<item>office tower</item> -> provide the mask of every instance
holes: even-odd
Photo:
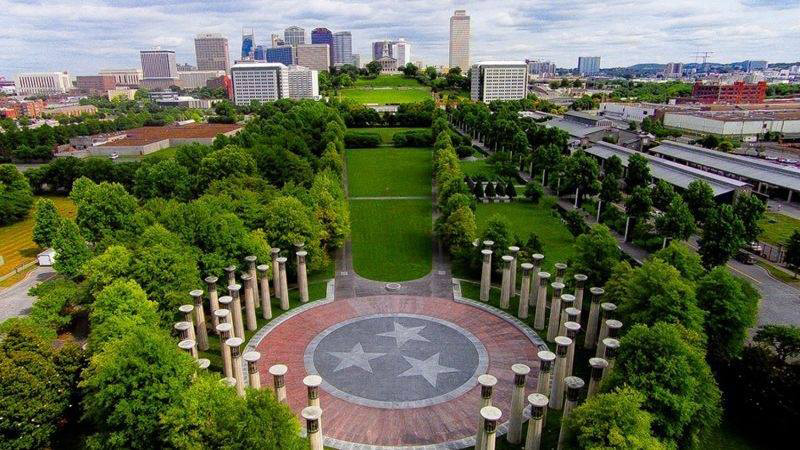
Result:
[[[284,45],[279,47],[269,48],[266,49],[266,61],[274,63],[281,63],[288,66],[292,65],[294,62],[294,48],[290,45]]]
[[[384,53],[388,46],[388,56],[393,58],[392,47],[393,42],[388,40],[382,40],[380,41],[376,41],[372,43],[372,60],[378,60],[385,56]]]
[[[77,76],[74,85],[75,89],[85,92],[94,94],[101,93],[105,93],[116,88],[116,84],[115,77],[110,75],[92,75],[88,76]]]
[[[328,70],[330,66],[330,56],[329,45],[325,44],[300,44],[295,47],[296,60],[296,64],[306,67],[310,69],[319,71]]]
[[[178,73],[181,87],[188,89],[193,89],[206,87],[208,82],[212,80],[216,79],[227,74],[224,70],[208,70],[202,71],[196,70],[194,71],[179,71]]]
[[[285,45],[285,43],[284,39],[279,36],[281,35],[276,34],[272,34],[271,37],[271,47],[275,47],[283,45]]]
[[[361,63],[360,54],[354,54],[356,53],[352,54],[351,63],[351,64],[357,68],[359,68],[361,67]]]
[[[309,69],[302,66],[293,65],[288,67],[289,98],[297,100],[302,99],[315,99],[319,97],[318,76],[318,71]]]
[[[290,26],[284,30],[284,43],[287,45],[294,45],[305,44],[305,31],[303,28],[296,26]]]
[[[352,61],[352,36],[350,31],[343,31],[341,32],[337,32],[333,34],[333,65],[337,65],[350,64]]]
[[[393,42],[391,48],[391,52],[392,56],[397,60],[397,66],[401,67],[411,62],[411,44],[403,39],[402,38],[398,40]]]
[[[289,94],[288,69],[285,65],[278,63],[264,63],[244,62],[235,64],[231,69],[231,76],[233,88],[234,101],[235,105],[248,105],[253,100],[264,102],[287,98]]]
[[[197,70],[222,70],[229,71],[230,67],[230,60],[228,39],[220,34],[205,33],[197,35],[195,39],[195,47]]]
[[[15,82],[17,93],[23,95],[48,94],[62,94],[67,92],[73,88],[70,77],[67,72],[45,72],[41,73],[21,73],[17,75]]]
[[[242,59],[254,59],[255,43],[254,32],[252,28],[244,28],[242,34],[242,50],[241,55]]]
[[[329,62],[331,65],[334,60],[333,47],[333,35],[331,31],[326,28],[315,28],[311,33],[311,44],[327,44],[329,47]]]
[[[663,74],[666,78],[680,78],[682,75],[683,67],[683,63],[668,63],[665,67]]]
[[[488,61],[474,64],[471,69],[471,100],[487,102],[494,100],[516,100],[525,98],[527,93],[527,64],[523,61]]]
[[[550,76],[554,76],[556,67],[553,63],[547,61],[527,60],[528,70],[529,75],[535,75],[545,77]]]
[[[600,67],[600,58],[598,55],[593,57],[578,57],[578,71],[579,75],[585,76],[594,75],[599,73]]]
[[[100,70],[98,75],[109,75],[114,77],[116,85],[119,87],[123,86],[128,87],[136,87],[140,84],[143,74],[141,69],[120,69],[116,70],[112,69],[108,69],[104,70]]]
[[[266,52],[267,48],[266,48],[262,45],[258,45],[255,47],[254,54],[254,60],[257,61],[266,61]]]
[[[175,59],[175,52],[167,50],[145,50],[140,52],[140,56],[142,68],[143,79],[174,78],[178,78],[177,69],[177,65]]]
[[[450,20],[450,33],[449,64],[450,68],[460,67],[464,73],[469,66],[470,52],[470,19],[465,10],[456,10]]]

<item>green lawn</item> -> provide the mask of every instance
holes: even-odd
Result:
[[[410,148],[377,148],[373,149],[347,149],[348,183],[350,197],[401,196],[430,196],[432,171],[431,166],[432,153],[430,149]]]
[[[480,176],[481,175],[489,179],[496,177],[496,172],[493,166],[488,163],[486,159],[478,159],[480,160],[468,161],[462,160],[460,163],[461,168],[465,175],[472,177]]]
[[[432,260],[431,200],[357,200],[350,202],[352,228],[352,252],[354,269],[360,276],[370,279],[384,281],[405,281],[422,277],[430,272]],[[349,178],[353,179],[355,172],[349,167]]]
[[[517,201],[509,203],[478,203],[476,214],[479,233],[483,232],[490,217],[497,214],[506,218],[510,224],[513,231],[523,239],[532,233],[537,234],[543,243],[544,267],[547,271],[551,271],[554,263],[567,261],[575,255],[574,243],[575,239],[568,231],[552,208],[556,200],[552,197],[544,197],[537,206],[525,201]]]
[[[764,219],[760,223],[764,231],[760,236],[761,240],[774,245],[785,245],[794,230],[800,230],[800,221],[784,214],[772,212],[767,212]],[[771,223],[772,220],[776,223]]]
[[[379,75],[374,79],[366,79],[362,78],[355,81],[354,86],[359,87],[422,87],[423,85],[413,78],[406,78],[402,75]]]
[[[362,133],[376,134],[380,136],[383,144],[392,144],[393,136],[397,133],[409,131],[423,130],[427,128],[415,127],[369,127],[365,128],[348,128],[348,131],[352,131]]]
[[[397,88],[373,89],[355,88],[341,89],[338,94],[342,97],[347,98],[363,104],[389,104],[412,103],[420,102],[426,100],[431,99],[430,88],[423,87],[413,88]]]

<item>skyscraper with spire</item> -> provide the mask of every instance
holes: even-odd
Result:
[[[255,43],[254,32],[252,28],[244,28],[242,34],[242,50],[241,55],[242,59],[247,59],[251,60],[254,59],[255,54]]]

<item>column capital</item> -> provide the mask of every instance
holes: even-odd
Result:
[[[526,262],[524,264],[523,262],[520,266],[523,270],[523,274],[526,275],[528,275],[530,271],[534,268],[534,265],[530,263]]]
[[[228,309],[233,300],[232,296],[226,295],[227,296],[223,296],[219,297],[218,302],[221,306],[221,308],[223,308]]]
[[[493,251],[489,249],[485,249],[481,250],[482,255],[484,255],[484,257],[492,255]]]
[[[590,292],[592,296],[591,301],[593,303],[599,303],[602,296],[605,292],[603,288],[599,287],[590,287]]]
[[[209,276],[207,276],[204,280],[207,284],[211,285],[216,284],[217,280],[218,282],[218,277],[211,275]]]
[[[233,358],[239,357],[240,347],[243,343],[243,339],[238,337],[229,338],[225,341],[225,345],[227,345],[230,349]]]
[[[546,395],[538,393],[533,393],[528,396],[527,399],[531,406],[531,419],[541,419],[543,416],[544,410],[549,403],[549,399]]]
[[[580,330],[581,327],[579,323],[573,321],[569,321],[564,323],[564,326],[566,330],[567,336],[568,337],[573,340]]]
[[[303,383],[306,387],[313,388],[317,388],[322,385],[322,381],[323,381],[321,377],[317,375],[309,375],[305,377],[304,376]]]
[[[537,266],[537,267],[542,263],[540,262],[544,259],[544,255],[542,254],[536,253],[531,256],[531,257],[533,261],[533,264]]]
[[[270,251],[272,255],[276,255],[282,250],[279,248],[271,248]]]
[[[589,277],[584,274],[575,274],[574,277],[576,284],[576,288],[580,289],[584,288],[585,282],[589,279],[587,278]]]
[[[601,309],[603,313],[604,317],[608,317],[611,314],[617,309],[617,305],[613,303],[607,302],[605,302],[600,304]]]
[[[183,339],[185,340],[181,340],[178,344],[179,348],[191,354],[193,349],[195,345],[195,341],[191,339]]]
[[[248,370],[250,374],[258,373],[258,369],[257,362],[261,359],[261,354],[256,351],[248,351],[243,354],[242,358],[246,361],[248,366]]]
[[[525,378],[530,372],[530,367],[524,364],[518,364],[513,364],[511,368],[513,373],[515,374],[514,380],[514,384],[518,386],[524,386],[525,382]]]
[[[191,328],[191,324],[189,322],[183,321],[179,321],[181,322],[176,322],[174,325],[174,329],[178,331],[180,335],[182,335],[187,334],[189,329]]]
[[[494,245],[494,241],[490,240],[484,240],[483,243],[484,246],[490,248]]]
[[[540,372],[549,372],[552,368],[553,363],[556,358],[555,353],[547,350],[542,350],[544,351],[539,351],[537,355],[539,359],[540,363],[540,367],[539,368]]]
[[[201,302],[204,291],[200,289],[196,289],[189,292],[189,295],[195,299],[195,303],[197,303],[199,298]]]
[[[229,334],[232,330],[232,324],[230,323],[222,323],[216,326],[216,330],[220,335],[220,336],[224,338],[229,335]]]
[[[288,371],[288,367],[285,365],[281,364],[277,364],[272,366],[269,368],[269,373],[274,376],[285,376]]]
[[[196,363],[199,369],[208,369],[210,365],[210,360],[205,358],[201,358],[196,360]]]
[[[556,268],[556,272],[558,277],[563,277],[564,273],[565,273],[568,266],[564,263],[557,263],[553,266]]]
[[[575,296],[572,294],[562,294],[560,297],[562,303],[562,307],[563,309],[564,305],[569,305],[573,304],[575,300]]]
[[[516,257],[516,255],[520,250],[521,249],[517,246],[509,246],[508,248],[509,252],[511,252],[513,257]]]
[[[554,297],[561,297],[561,293],[563,290],[565,286],[562,282],[554,282],[550,284],[554,292]]]
[[[571,322],[578,322],[578,318],[580,314],[580,310],[574,307],[569,307],[564,309],[567,316],[568,321]]]
[[[219,380],[222,385],[229,387],[235,387],[236,383],[236,379],[233,377],[227,377]]]
[[[608,337],[613,338],[617,336],[619,331],[623,325],[621,321],[613,319],[608,319],[610,320],[606,320],[606,325],[608,329]]]
[[[224,268],[225,271],[230,274],[231,272],[235,272],[237,266],[231,265]]]
[[[297,251],[296,254],[301,260],[301,261],[307,256],[308,252],[304,250],[300,250],[302,251]]]
[[[293,244],[296,249],[299,250],[300,250],[305,247],[305,243],[303,242],[294,242]]]
[[[566,389],[566,397],[568,401],[572,402],[576,402],[579,397],[581,389],[584,387],[585,383],[581,378],[574,376],[564,377],[564,381]]]
[[[190,304],[186,304],[182,305],[178,308],[180,312],[184,314],[188,314],[192,313],[194,309],[194,305]]]
[[[500,409],[496,407],[492,406],[487,406],[480,409],[481,416],[484,420],[485,428],[484,428],[487,433],[494,433],[496,428],[496,422],[501,419],[502,413]]]
[[[287,258],[285,257],[280,257],[276,258],[276,260],[279,264],[283,265],[287,262]]]
[[[245,282],[249,282],[252,278],[250,274],[245,272],[245,273],[242,274],[240,278]]]
[[[538,276],[540,281],[540,287],[546,287],[551,276],[551,274],[547,272],[538,272]]]
[[[259,265],[255,268],[260,272],[264,272],[268,271],[269,267],[267,264],[262,264],[260,265]]]
[[[226,288],[230,291],[228,292],[234,292],[238,293],[242,286],[239,284],[231,284]]]
[[[514,257],[509,255],[503,255],[501,259],[508,265],[514,260]]]
[[[602,341],[605,347],[605,358],[608,362],[615,357],[620,345],[619,341],[614,338],[606,338]]]
[[[256,262],[257,258],[255,255],[249,255],[244,258],[248,263],[254,264]]]
[[[557,344],[556,355],[562,357],[566,356],[568,348],[572,343],[572,339],[565,336],[557,336],[555,339],[555,343]]]
[[[589,359],[589,363],[591,368],[591,378],[595,380],[600,380],[602,377],[604,369],[609,365],[608,361],[603,358],[594,357]]]

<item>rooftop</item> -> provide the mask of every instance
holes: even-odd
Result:
[[[583,138],[590,134],[600,131],[610,130],[611,126],[590,126],[574,121],[562,118],[554,119],[545,122],[545,126],[559,128],[574,137]]]
[[[219,134],[234,131],[242,127],[237,124],[221,124],[193,123],[186,125],[175,125],[160,127],[144,127],[127,130],[125,133],[127,137],[99,146],[111,146],[115,147],[122,146],[139,146],[149,144],[167,139],[195,139],[212,138]]]
[[[669,114],[685,115],[726,122],[755,121],[790,120],[800,120],[800,110],[729,110],[727,111],[670,111]]]
[[[651,152],[677,159],[712,168],[746,178],[761,181],[784,188],[800,191],[800,171],[788,167],[775,164],[762,160],[744,156],[725,153],[720,151],[710,150],[703,147],[671,141],[662,141],[661,145],[648,150]]]
[[[614,155],[618,156],[622,161],[623,166],[627,167],[629,157],[634,154],[638,154],[648,159],[652,177],[662,180],[685,190],[691,182],[697,180],[706,181],[711,187],[716,197],[739,189],[749,185],[748,183],[712,173],[649,155],[624,147],[604,142],[599,142],[584,151],[588,153],[606,160]]]

